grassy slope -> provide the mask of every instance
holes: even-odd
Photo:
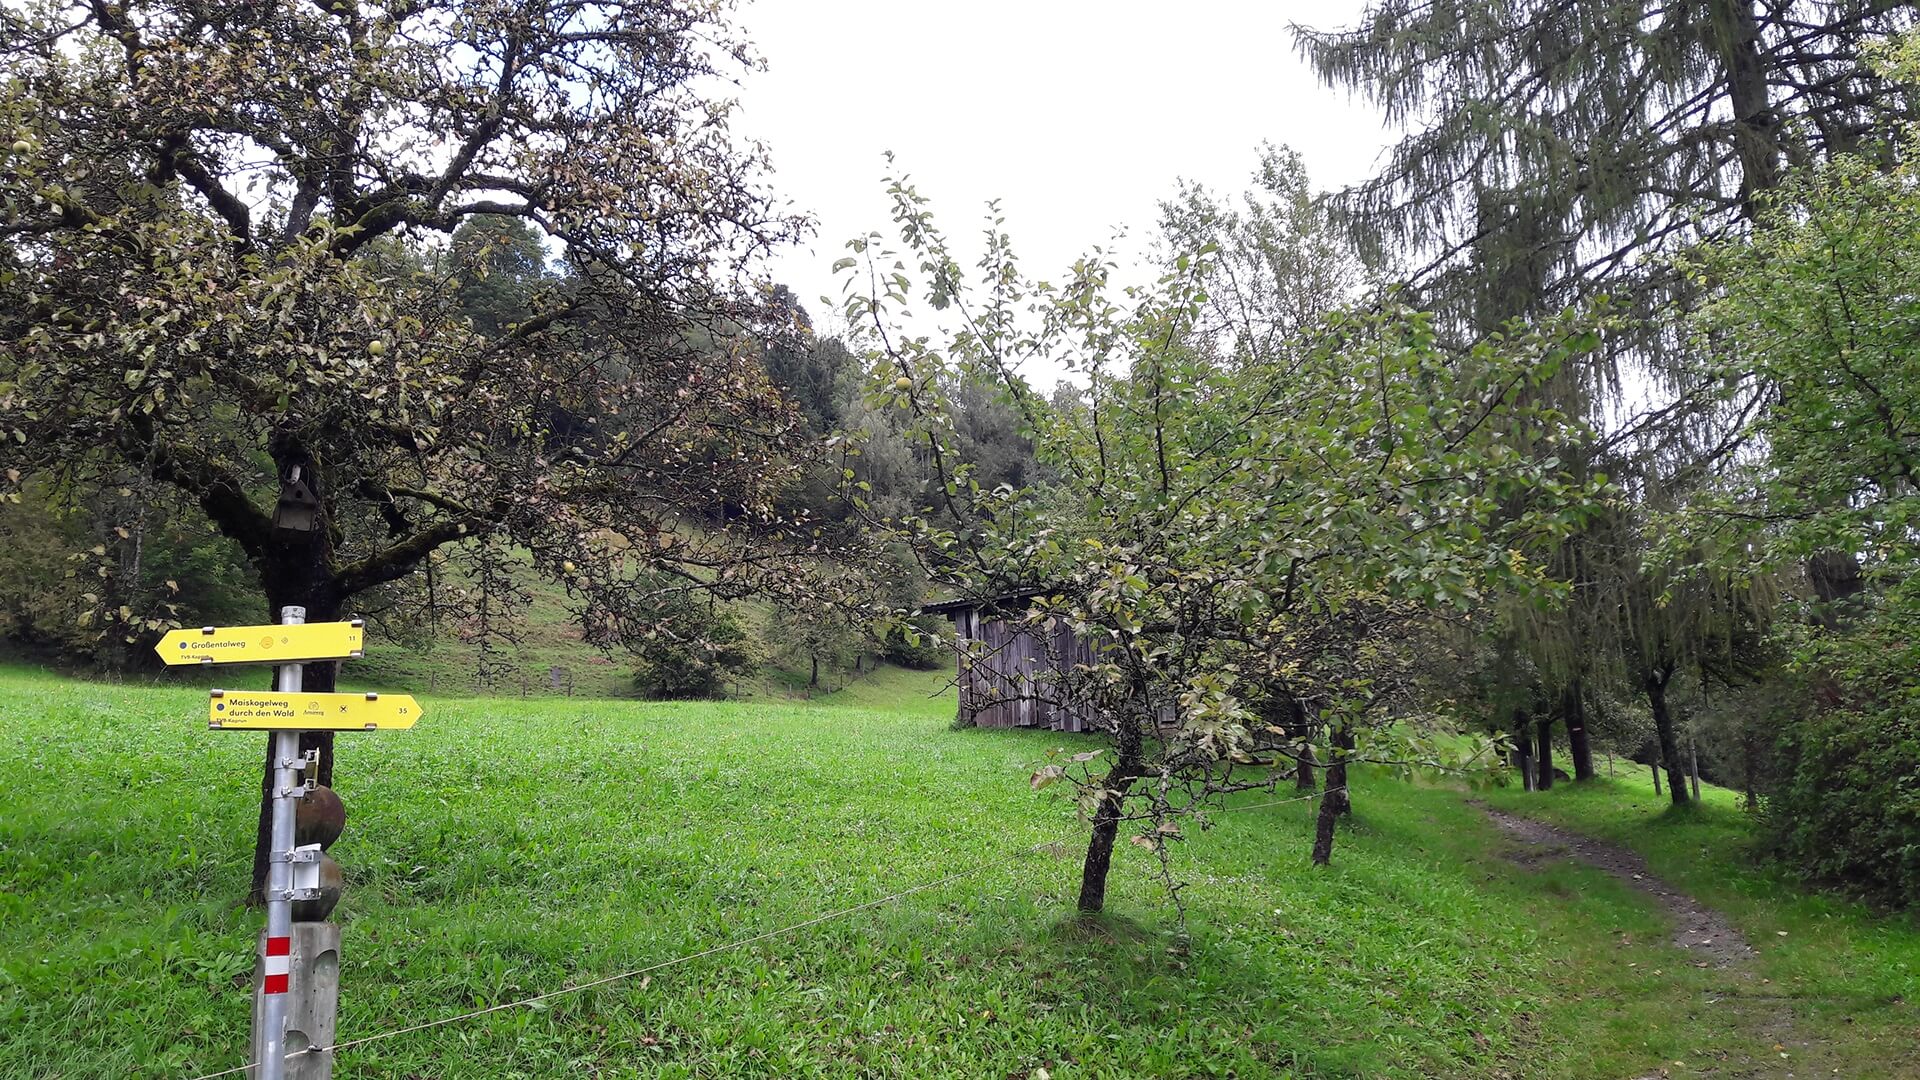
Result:
[[[631,695],[633,664],[622,658],[610,658],[583,642],[580,628],[570,611],[563,587],[529,572],[520,575],[520,584],[526,591],[528,602],[517,614],[519,642],[504,649],[513,673],[500,682],[497,692],[503,696],[520,697],[523,685],[530,696],[550,695],[549,667],[562,666],[571,671],[577,696],[610,697]],[[481,692],[474,679],[481,655],[477,646],[463,643],[452,633],[444,633],[427,648],[408,648],[386,640],[370,641],[366,660],[354,664],[353,675],[373,685],[424,689],[431,693],[471,694]]]
[[[431,699],[419,729],[343,739],[339,785],[353,816],[335,854],[347,869],[341,1037],[359,1037],[641,966],[876,898],[990,861],[991,868],[890,905],[631,981],[349,1050],[336,1077],[771,1076],[1027,1077],[1044,1064],[1056,1078],[1214,1076],[1632,1076],[1661,1061],[1710,1062],[1740,1018],[1691,1019],[1719,976],[1679,967],[1653,907],[1606,877],[1571,866],[1530,873],[1488,852],[1500,842],[1456,792],[1367,777],[1331,873],[1305,866],[1311,811],[1301,804],[1226,815],[1180,848],[1195,939],[1189,960],[1168,954],[1171,920],[1141,851],[1122,845],[1107,917],[1090,926],[1068,918],[1078,860],[1003,853],[1083,831],[1053,794],[1031,795],[1022,780],[1037,756],[1067,736],[952,730],[939,676],[885,672],[826,702],[731,704]],[[201,729],[199,692],[77,684],[18,668],[0,670],[0,1077],[185,1076],[241,1063],[249,1008],[243,982],[259,916],[233,907],[245,874],[260,738]],[[1916,932],[1836,905],[1771,896],[1765,882],[1704,887],[1725,851],[1695,841],[1731,828],[1718,817],[1661,828],[1640,823],[1617,789],[1526,802],[1649,845],[1657,866],[1727,906],[1757,937],[1790,927],[1764,960],[1830,1002],[1840,986],[1857,987],[1860,1076],[1908,1076],[1907,1047],[1873,1043],[1915,1028],[1911,989]]]
[[[563,586],[524,569],[516,576],[528,602],[515,613],[518,641],[496,646],[495,666],[505,668],[493,691],[507,700],[568,696],[566,689],[552,687],[551,668],[566,668],[573,680],[572,696],[586,698],[635,698],[632,658],[621,654],[610,655],[586,643]],[[462,696],[486,693],[476,677],[482,656],[479,646],[461,641],[451,626],[429,643],[403,642],[384,636],[377,621],[370,631],[366,658],[353,662],[344,676],[357,688]],[[799,656],[775,654],[755,672],[729,687],[729,696],[744,699],[806,699],[820,694],[806,685],[809,676]],[[267,670],[208,669],[141,670],[124,680],[134,685],[242,686],[265,689],[272,684]],[[755,600],[733,605],[751,626],[764,631],[773,616],[770,607]],[[829,689],[845,686],[865,677],[843,667],[822,666],[821,681]],[[0,636],[0,664],[37,661]]]

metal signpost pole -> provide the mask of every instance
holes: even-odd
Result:
[[[210,690],[207,719],[209,730],[269,730],[272,734],[268,767],[269,839],[265,888],[266,925],[258,941],[248,1080],[325,1080],[330,1075],[332,1046],[339,981],[339,927],[324,920],[340,897],[341,871],[325,851],[340,835],[346,811],[336,795],[316,782],[320,751],[301,751],[301,734],[307,731],[406,730],[422,717],[419,702],[407,694],[303,693],[303,662],[357,659],[365,655],[363,621],[305,623],[305,607],[285,606],[276,625],[182,628],[168,632],[154,648],[166,666],[277,663],[273,692]],[[298,802],[317,794],[325,797],[317,804]]]
[[[271,839],[266,890],[267,917],[260,963],[263,976],[260,986],[260,1030],[253,1043],[259,1048],[257,1080],[284,1080],[288,989],[291,961],[293,871],[292,861],[295,844],[296,791],[301,784],[302,759],[299,730],[276,730],[273,735],[273,780],[271,798]],[[299,693],[303,687],[303,667],[298,662],[277,667],[276,689],[283,693]],[[289,606],[281,608],[281,625],[304,624],[305,607]]]

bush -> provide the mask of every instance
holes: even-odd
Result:
[[[1811,878],[1838,883],[1895,903],[1920,904],[1920,692],[1912,673],[1920,668],[1920,579],[1908,576],[1876,594],[1865,594],[1857,619],[1834,631],[1802,626],[1795,657],[1807,680],[1806,707],[1782,717],[1776,747],[1774,789],[1764,801],[1764,817],[1775,851],[1794,869]]]
[[[1865,712],[1834,710],[1806,715],[1783,727],[1778,746],[1781,781],[1764,805],[1764,818],[1777,853],[1789,866],[1811,878],[1838,883],[1887,899],[1911,904],[1920,898],[1920,720],[1896,711]]]
[[[764,650],[733,612],[690,606],[681,610],[661,635],[638,650],[633,682],[640,695],[654,700],[700,700],[725,698],[731,681],[753,673],[764,661]]]

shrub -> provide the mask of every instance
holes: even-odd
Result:
[[[1842,884],[1897,903],[1920,904],[1920,690],[1911,674],[1920,668],[1920,581],[1911,578],[1893,583],[1882,593],[1866,596],[1856,620],[1836,630],[1802,626],[1795,656],[1809,683],[1806,707],[1783,719],[1778,732],[1774,788],[1764,803],[1764,817],[1774,849],[1793,869],[1811,878]]]
[[[1778,748],[1782,775],[1779,785],[1765,803],[1764,816],[1774,848],[1789,866],[1811,878],[1842,884],[1882,898],[1911,902],[1920,897],[1920,719],[1894,710],[1866,712],[1834,710],[1805,715],[1782,728]]]
[[[724,699],[733,680],[753,673],[764,661],[764,650],[733,612],[690,607],[681,610],[670,630],[644,645],[636,654],[638,663],[632,680],[640,695],[657,700]]]
[[[0,636],[61,664],[91,664],[113,671],[155,666],[150,647],[170,620],[183,626],[257,621],[265,614],[239,547],[166,503],[140,504],[141,496],[100,494],[76,503],[69,494],[42,484],[28,484],[17,503],[0,507]]]

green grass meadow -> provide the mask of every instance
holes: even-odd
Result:
[[[339,1038],[357,1039],[651,965],[974,870],[886,905],[603,987],[342,1050],[333,1075],[349,1078],[694,1077],[1042,1077],[1628,1077],[1648,1074],[1745,1076],[1813,1050],[1755,1040],[1782,1011],[1822,1035],[1817,1075],[1920,1076],[1920,929],[1831,898],[1808,898],[1745,866],[1746,821],[1724,800],[1676,818],[1631,780],[1494,801],[1637,846],[1659,871],[1726,909],[1764,952],[1751,977],[1687,967],[1650,900],[1595,871],[1556,863],[1526,868],[1459,790],[1362,773],[1332,869],[1310,868],[1311,803],[1226,813],[1176,846],[1193,936],[1188,954],[1173,949],[1175,920],[1144,851],[1121,844],[1105,917],[1072,916],[1084,830],[1058,791],[1030,792],[1025,778],[1048,748],[1092,745],[1052,732],[953,730],[943,674],[884,671],[824,700],[722,703],[423,698],[427,715],[413,731],[340,736],[336,782],[351,818],[333,853],[346,869]],[[204,690],[89,684],[15,665],[0,677],[0,1078],[189,1077],[245,1064],[252,943],[262,916],[243,907],[263,736],[204,729]],[[1060,838],[1062,853],[1012,854]]]

